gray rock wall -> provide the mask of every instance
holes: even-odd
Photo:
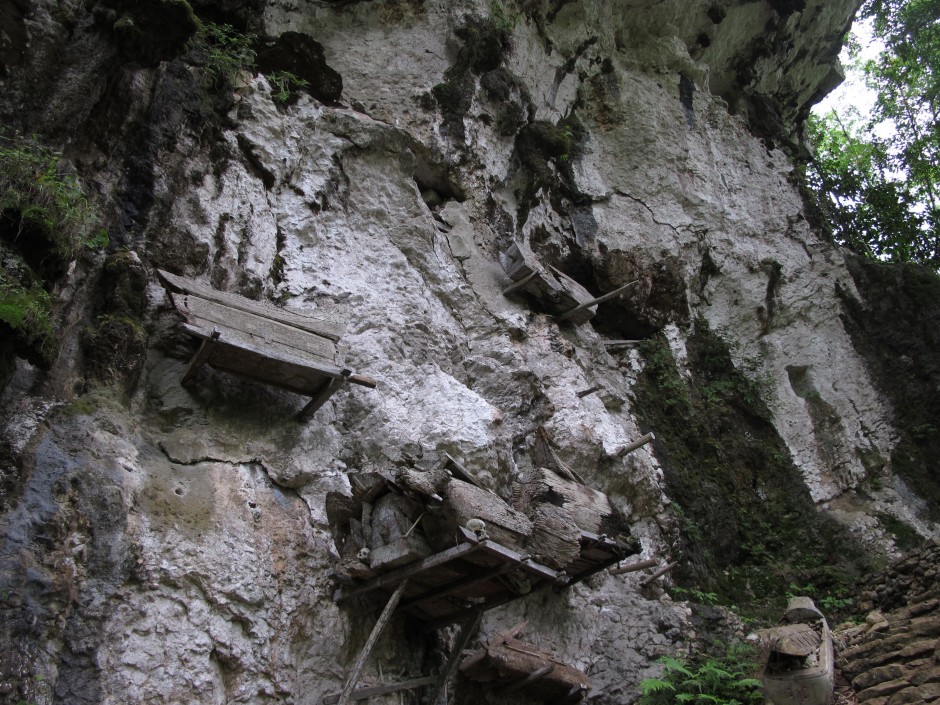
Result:
[[[116,41],[108,2],[93,17],[80,5],[34,2],[16,21],[33,43],[5,53],[4,124],[21,129],[31,121],[63,147],[99,200],[115,246],[133,250],[150,274],[146,303],[147,359],[129,391],[84,377],[80,332],[93,319],[100,258],[88,257],[58,284],[66,346],[48,374],[21,362],[4,393],[5,497],[0,582],[3,698],[44,703],[314,702],[340,687],[372,624],[366,608],[337,608],[328,577],[335,554],[324,509],[325,492],[349,490],[345,472],[432,463],[446,450],[499,492],[533,465],[530,438],[541,424],[557,440],[559,454],[630,518],[648,556],[677,559],[680,532],[663,479],[663,461],[650,445],[626,457],[618,451],[643,433],[631,391],[645,360],[633,347],[612,353],[604,339],[664,337],[684,376],[691,376],[685,344],[699,319],[725,338],[737,369],[761,382],[775,427],[817,508],[843,521],[873,552],[895,550],[875,510],[931,535],[938,531],[888,464],[875,487],[864,458],[889,458],[896,438],[889,406],[875,388],[841,321],[836,285],[853,297],[855,287],[839,253],[808,225],[785,146],[794,146],[810,97],[829,85],[839,38],[854,9],[854,2],[759,3],[635,2],[507,3],[501,19],[486,2],[194,3],[197,14],[240,21],[266,37],[299,31],[321,43],[326,64],[343,78],[339,100],[306,94],[283,106],[273,102],[269,77],[244,74],[233,94],[210,90],[200,57],[148,44],[147,62]],[[185,337],[153,272],[158,266],[304,314],[346,321],[345,364],[380,381],[375,390],[345,387],[304,426],[293,420],[302,398],[206,369],[190,391],[178,383],[195,343]],[[686,609],[637,589],[638,577],[601,576],[564,593],[536,595],[486,616],[484,634],[528,618],[530,639],[590,673],[597,703],[631,702],[658,657],[684,646]],[[628,297],[602,306],[593,326],[560,325],[529,299],[504,296],[498,253],[517,238],[597,294],[638,279]],[[397,622],[368,665],[366,677],[417,676],[440,665],[442,643]]]

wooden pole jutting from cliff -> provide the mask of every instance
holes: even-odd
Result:
[[[567,311],[558,317],[558,321],[563,321],[583,310],[595,305],[602,303],[619,296],[625,292],[628,288],[638,283],[640,280],[635,280],[604,295],[583,303]]]
[[[644,342],[643,340],[629,340],[624,339],[620,340],[612,340],[604,342],[605,347],[609,348],[624,347],[638,344]]]
[[[389,599],[359,656],[354,666],[347,683],[337,701],[337,705],[346,705],[350,702],[352,694],[358,682],[368,658],[389,621],[395,609],[403,596],[409,581],[406,577],[400,583]]]
[[[609,569],[609,574],[614,576],[638,571],[658,565],[659,560],[654,558],[635,563],[630,564],[623,566]]]
[[[537,271],[533,271],[528,275],[503,289],[503,295],[508,295],[520,289],[533,280],[540,273]]]
[[[577,395],[580,398],[588,397],[587,396],[603,389],[603,385],[594,385],[588,389],[578,392]]]
[[[351,695],[350,700],[356,701],[398,692],[405,690],[411,690],[433,685],[437,680],[434,676],[429,676],[396,683],[390,683],[362,688],[355,690]],[[338,701],[341,694],[330,694],[323,697],[321,701],[321,705],[335,705]]]
[[[653,432],[650,432],[638,439],[626,445],[617,452],[617,457],[622,457],[655,440],[655,436]]]
[[[337,391],[342,387],[346,385],[352,375],[352,370],[348,369],[342,369],[340,377],[335,377],[325,380],[322,387],[304,407],[298,414],[298,419],[302,422],[308,421],[323,404]]]
[[[188,364],[186,369],[181,379],[181,385],[185,387],[189,386],[193,381],[200,368],[203,366],[210,356],[217,340],[221,337],[221,332],[216,328],[214,328],[210,337],[202,340],[199,348]]]
[[[640,582],[641,587],[645,587],[664,575],[679,565],[679,561],[674,561],[653,573],[642,581]]]
[[[429,701],[430,705],[437,705],[441,698],[445,694],[447,684],[456,670],[463,652],[473,635],[479,627],[482,620],[482,612],[478,610],[467,619],[455,641],[453,648],[433,694]]]

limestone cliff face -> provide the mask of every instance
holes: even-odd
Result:
[[[120,258],[88,255],[56,282],[63,341],[59,359],[49,372],[20,361],[4,392],[0,690],[5,698],[41,703],[232,702],[312,703],[340,686],[371,625],[369,617],[331,603],[333,547],[324,509],[325,492],[349,490],[345,472],[431,463],[448,451],[499,493],[532,465],[531,434],[543,425],[558,443],[560,455],[630,518],[647,555],[679,560],[686,580],[760,602],[763,589],[734,567],[764,571],[776,554],[787,555],[781,581],[836,580],[821,569],[860,553],[896,553],[893,525],[936,536],[935,514],[890,463],[901,431],[842,320],[847,303],[863,301],[841,254],[808,224],[794,171],[801,121],[814,97],[833,86],[839,43],[857,5],[854,0],[773,2],[599,1],[494,3],[397,0],[358,2],[154,2],[23,2],[5,8],[3,124],[59,145],[93,193]],[[180,332],[155,268],[201,279],[214,287],[348,324],[342,342],[347,365],[380,381],[376,390],[346,387],[305,426],[293,420],[302,398],[207,369],[190,391],[178,384],[194,343]],[[597,703],[631,702],[657,658],[688,641],[684,608],[638,592],[636,578],[604,577],[558,594],[540,594],[487,615],[484,632],[528,618],[531,638],[592,675]],[[635,287],[583,326],[560,325],[534,301],[501,295],[508,282],[497,255],[517,240],[598,295],[637,279]],[[196,31],[192,11],[205,21],[229,22],[258,36],[258,73],[243,72],[230,92],[210,69],[212,58],[186,42]],[[441,645],[398,624],[370,663],[370,674],[418,676],[439,665]],[[127,307],[127,282],[145,338],[103,332],[101,318]],[[272,98],[276,70],[289,70],[309,82],[285,103]],[[787,539],[816,551],[811,568],[797,567]],[[623,457],[618,451],[650,429],[658,443]],[[603,345],[610,338],[646,341],[616,350]],[[782,541],[772,523],[797,518]]]

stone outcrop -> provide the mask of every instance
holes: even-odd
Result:
[[[860,608],[869,611],[865,624],[836,633],[840,646],[837,661],[844,678],[849,681],[859,703],[874,705],[902,705],[910,703],[928,703],[940,700],[940,570],[940,544],[934,541],[922,549],[906,556],[885,573],[869,580],[862,590]]]

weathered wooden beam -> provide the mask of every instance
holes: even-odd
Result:
[[[238,295],[220,291],[200,282],[173,274],[159,269],[158,274],[162,280],[175,290],[190,293],[208,300],[267,318],[338,341],[344,331],[345,326],[333,321],[313,318],[276,307],[272,304],[254,301]]]
[[[323,404],[337,391],[341,388],[346,385],[352,373],[350,369],[344,369],[340,378],[335,377],[329,378],[325,381],[320,390],[315,393],[313,397],[298,414],[298,420],[302,422],[308,421]]]
[[[495,695],[504,695],[524,688],[534,682],[552,673],[555,669],[555,664],[549,664],[536,670],[527,677],[520,680],[510,685],[495,691]]]
[[[638,571],[658,565],[659,560],[654,558],[610,569],[609,574],[614,576]]]
[[[450,470],[453,475],[459,479],[470,483],[481,489],[485,490],[492,493],[492,491],[482,485],[476,477],[459,462],[449,454],[443,451],[444,461],[443,465],[446,469]]]
[[[379,638],[390,620],[408,585],[407,577],[399,585],[390,597],[363,648],[358,657],[345,687],[337,700],[336,705],[346,705],[350,702],[352,694],[364,668],[365,663],[375,646]]]
[[[457,637],[453,648],[433,694],[429,701],[430,705],[437,705],[446,691],[447,684],[457,668],[463,651],[479,627],[482,619],[482,611],[475,611],[463,625]]]
[[[481,544],[462,543],[456,546],[416,562],[381,575],[363,584],[346,591],[340,589],[335,592],[333,598],[337,602],[344,601],[356,596],[362,595],[411,577],[459,558],[462,558],[481,549]]]
[[[394,693],[406,690],[412,690],[434,684],[437,680],[435,677],[429,676],[396,683],[390,683],[379,685],[366,687],[354,690],[349,698],[351,701],[362,700],[383,695]],[[341,693],[334,693],[323,696],[321,700],[321,705],[335,705],[338,701],[340,697]]]
[[[458,591],[466,589],[498,577],[514,569],[522,562],[529,559],[525,556],[522,561],[511,560],[493,570],[483,573],[474,574],[467,578],[449,583],[440,588],[410,599],[402,604],[402,609],[407,609],[419,604],[444,597]]]
[[[651,432],[626,445],[617,452],[617,457],[622,457],[655,440],[655,436],[653,432]]]
[[[583,398],[595,392],[599,391],[603,389],[603,385],[595,385],[588,389],[578,392],[577,395],[579,398]]]
[[[630,287],[638,283],[639,280],[636,280],[624,285],[615,290],[589,301],[582,303],[575,307],[565,312],[558,317],[558,321],[563,321],[583,310],[595,305],[599,304],[620,296]]]
[[[604,342],[605,347],[609,348],[622,347],[638,344],[644,342],[643,340],[627,340],[612,340]]]
[[[539,273],[538,271],[534,271],[525,277],[504,288],[502,292],[505,297],[520,289],[534,279]]]
[[[213,329],[210,337],[203,339],[198,350],[193,356],[187,366],[181,379],[181,383],[184,387],[190,385],[194,380],[199,370],[208,359],[215,345],[221,334],[218,329]]]
[[[640,583],[641,587],[645,587],[664,575],[679,565],[678,560],[671,563],[656,571],[647,577]]]

